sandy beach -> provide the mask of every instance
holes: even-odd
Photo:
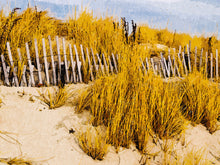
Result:
[[[39,97],[39,91],[46,90],[41,88],[32,88],[24,87],[20,88],[12,87],[8,87],[0,86],[0,96],[3,102],[0,111],[0,158],[8,158],[21,157],[30,160],[35,164],[56,165],[90,165],[88,164],[95,165],[97,164],[102,165],[132,165],[141,164],[141,155],[135,147],[136,146],[131,145],[130,149],[121,148],[117,154],[113,146],[108,148],[108,152],[103,161],[93,160],[91,157],[87,156],[79,146],[75,134],[84,129],[92,126],[88,125],[88,120],[90,115],[87,111],[80,114],[75,114],[75,108],[72,103],[73,98],[70,98],[64,106],[56,109],[50,110],[47,105],[37,98]],[[172,149],[179,157],[183,157],[189,152],[202,150],[203,154],[207,159],[216,164],[220,164],[220,129],[211,135],[204,126],[200,125],[194,126],[188,125],[185,133],[185,137],[181,137],[181,140],[170,140],[172,144]],[[151,147],[151,152],[158,152],[157,156],[147,158],[151,163],[149,164],[160,164],[163,156],[161,146],[164,142],[160,141],[157,145],[153,143],[149,142]],[[69,88],[75,93],[74,97],[77,97],[78,91],[80,89],[84,89],[89,85],[79,84],[69,86]],[[72,132],[69,130],[75,130]]]

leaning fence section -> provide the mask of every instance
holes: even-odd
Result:
[[[94,54],[92,48],[85,48],[80,44],[80,50],[78,50],[76,45],[68,44],[68,49],[66,49],[66,42],[64,38],[62,38],[62,48],[60,48],[60,41],[58,37],[55,37],[56,45],[57,51],[56,49],[57,54],[54,54],[51,38],[49,35],[48,40],[49,50],[49,54],[47,54],[46,42],[44,38],[42,39],[42,43],[43,59],[40,59],[39,54],[39,49],[38,44],[36,38],[34,41],[35,59],[31,59],[30,50],[28,42],[25,44],[26,56],[25,58],[21,56],[20,48],[16,49],[19,57],[17,61],[13,59],[14,55],[12,55],[10,44],[11,43],[7,42],[7,54],[1,54],[1,63],[0,72],[2,84],[9,86],[46,86],[71,83],[80,83],[85,82],[92,81],[97,78],[101,74],[113,74],[118,72],[117,68],[118,62],[116,59],[114,54],[109,55],[108,57],[104,54],[100,55],[98,54]],[[4,59],[8,55],[9,63]],[[67,59],[67,54],[69,55]],[[108,61],[105,60],[108,59]]]
[[[0,72],[2,84],[9,86],[46,86],[70,83],[84,83],[95,80],[99,75],[110,74],[117,74],[119,71],[119,55],[115,55],[112,53],[111,55],[99,54],[94,54],[93,49],[85,47],[81,44],[78,49],[76,45],[67,44],[63,37],[61,41],[58,37],[55,37],[56,49],[54,52],[52,43],[51,36],[48,36],[47,43],[43,37],[42,42],[42,58],[39,57],[39,48],[36,38],[34,41],[34,48],[35,52],[33,60],[33,54],[30,56],[30,48],[28,43],[25,44],[25,53],[27,57],[22,56],[19,48],[17,48],[17,56],[19,57],[17,60],[13,59],[14,55],[11,50],[10,43],[6,42],[7,50],[7,54],[1,54],[1,61]],[[194,54],[192,56],[190,42],[186,49],[182,50],[180,45],[178,52],[174,49],[172,55],[169,48],[166,58],[161,52],[160,56],[142,59],[140,59],[142,69],[145,74],[150,71],[164,78],[177,77],[183,77],[195,71],[200,71],[204,73],[207,78],[219,80],[219,65],[218,50],[214,53],[204,52],[202,48],[199,52],[195,46]],[[62,49],[60,46],[60,40],[62,43]],[[4,59],[7,57],[9,62]],[[47,52],[49,48],[49,55]]]

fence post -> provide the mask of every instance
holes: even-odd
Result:
[[[50,83],[48,69],[47,57],[46,53],[45,40],[46,39],[42,38],[43,48],[44,63],[45,65],[46,79],[47,83],[46,81],[46,85],[48,85],[49,87]]]
[[[19,86],[18,79],[16,74],[13,60],[12,56],[9,42],[7,42],[8,55],[9,57],[10,64],[12,68],[13,76],[15,80],[15,85],[18,87]]]
[[[68,69],[67,62],[66,51],[65,44],[65,40],[66,39],[62,38],[63,46],[64,60],[65,69],[66,75],[66,80],[68,84],[69,82],[69,78]]]
[[[195,65],[194,63],[195,67],[194,65],[195,71],[197,71],[197,47],[195,47]]]
[[[80,63],[77,49],[76,45],[74,45],[74,49],[76,54],[76,62],[78,70],[79,79],[80,83],[82,83],[82,79],[81,70],[81,63]]]
[[[53,52],[52,47],[51,38],[52,37],[48,36],[50,50],[51,58],[52,67],[53,73],[53,82],[55,86],[56,84],[56,74],[54,60]]]
[[[202,63],[203,50],[203,48],[201,49],[200,60],[199,71],[201,71]]]
[[[98,53],[96,54],[99,64],[100,68],[103,74],[105,74],[104,71],[104,66],[103,66],[100,58]]]
[[[8,75],[9,76],[7,72],[6,64],[5,63],[4,56],[5,55],[1,54],[2,68],[3,68],[4,76],[5,83],[8,87],[10,84],[8,77],[9,79]]]
[[[150,67],[147,56],[146,58],[146,62],[147,70],[150,70]]]
[[[179,47],[179,53],[180,55],[182,51],[181,50],[181,44]]]
[[[70,43],[69,45],[70,57],[72,70],[72,74],[74,83],[76,83],[76,77],[75,68],[76,64],[74,60],[73,62],[73,60],[72,47]]]
[[[39,84],[43,84],[41,74],[41,70],[39,58],[38,48],[37,43],[37,39],[34,40],[35,44],[35,48],[36,60],[37,67],[38,71],[39,83]]]
[[[56,41],[57,49],[58,63],[58,82],[60,82],[61,78],[61,63],[60,50],[59,41],[59,37],[57,36],[55,37]]]
[[[184,52],[182,52],[183,63],[186,75],[188,75],[188,73],[186,65],[185,56]]]
[[[206,52],[206,56],[205,67],[206,77],[208,77],[208,52]]]
[[[26,86],[27,84],[25,73],[26,71],[26,66],[25,64],[23,68],[22,75],[23,82]],[[22,85],[22,84],[21,83],[21,85]]]
[[[164,64],[162,61],[162,58],[160,61],[163,73],[165,79],[166,78],[167,78],[165,69]],[[154,66],[153,69],[154,71]],[[152,59],[152,58],[151,57],[151,59]]]
[[[105,68],[107,73],[109,73],[108,65],[107,64],[104,53],[102,55],[104,63]]]
[[[95,70],[98,75],[98,67],[96,63],[95,57],[93,51],[92,47],[91,49],[92,56],[93,58],[93,62],[95,69]]]
[[[112,57],[108,56],[110,68],[112,75],[113,73],[113,67],[111,62],[111,58]]]
[[[21,51],[20,53],[20,48],[17,48],[17,52],[19,57],[20,62],[22,62]]]
[[[175,58],[176,54],[176,50],[177,49],[173,48],[174,51],[173,56],[173,74],[175,78],[176,74],[176,70],[175,67],[176,69],[175,61],[176,63]]]
[[[171,59],[170,55],[169,54],[168,59],[171,70],[172,74],[175,76],[174,70]]]
[[[118,72],[118,70],[116,61],[113,53],[112,54],[113,61],[115,68],[117,74]]]
[[[144,73],[145,74],[147,74],[147,71],[143,61],[141,57],[140,59],[141,63]]]
[[[190,58],[191,54],[190,53],[190,48],[191,42],[190,40],[190,45],[187,45],[188,57],[188,63],[189,71],[191,74],[191,62]]]
[[[29,66],[30,74],[30,85],[31,83],[34,87],[35,85],[35,83],[33,73],[31,61],[30,56],[29,47],[27,42],[26,45],[27,58]]]
[[[92,66],[89,55],[89,51],[88,48],[86,48],[88,61],[90,74],[91,74],[91,79],[93,82],[94,78],[92,68]]]
[[[20,84],[22,87],[23,85],[24,83],[24,86],[27,85],[25,74],[26,70],[26,65],[23,66],[22,76],[22,80]],[[17,48],[17,50],[20,62],[21,62],[21,66],[22,65],[24,64],[22,60],[23,60],[21,55],[20,48]]]

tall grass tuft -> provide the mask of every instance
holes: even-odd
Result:
[[[108,150],[108,146],[110,146],[106,143],[106,139],[99,134],[97,130],[94,129],[94,131],[87,129],[87,131],[85,132],[81,132],[78,136],[78,142],[80,147],[87,155],[92,157],[95,160],[103,160]]]
[[[42,92],[43,93],[39,92],[40,96],[39,99],[48,105],[50,109],[54,109],[62,106],[66,103],[67,100],[71,95],[67,89],[67,87],[61,88],[63,87],[55,88],[57,87],[54,87],[46,89],[46,91]]]
[[[125,62],[120,69],[121,71],[118,75],[114,75],[106,77],[102,77],[96,81],[94,85],[89,88],[81,97],[78,104],[78,111],[81,111],[85,109],[89,110],[93,116],[93,125],[105,125],[107,128],[107,138],[109,143],[117,147],[121,146],[128,147],[131,143],[135,143],[137,147],[140,151],[145,152],[145,151],[149,135],[155,134],[161,138],[170,138],[180,133],[184,130],[184,120],[180,110],[180,105],[182,101],[182,97],[178,91],[178,85],[171,83],[166,83],[160,78],[155,76],[150,72],[146,75],[144,75],[137,60],[138,56],[134,54],[128,59],[122,59],[121,62]]]
[[[208,79],[204,78],[205,77],[201,74],[199,73],[195,73],[190,75],[183,80],[182,85],[184,93],[182,104],[181,103],[183,113],[186,118],[197,124],[200,123],[204,124],[208,129],[210,132],[214,132],[216,130],[217,126],[216,127],[217,120],[220,114],[220,90],[217,83],[210,82]]]

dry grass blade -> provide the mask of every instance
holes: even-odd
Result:
[[[62,106],[66,103],[67,99],[71,96],[71,94],[67,89],[66,87],[62,88],[61,87],[57,88],[55,87],[50,88],[46,89],[46,91],[42,93],[39,92],[40,96],[39,99],[48,105],[50,109],[54,109]]]
[[[88,130],[85,132],[79,134],[78,137],[78,142],[80,147],[87,155],[92,157],[95,160],[103,160],[106,153],[107,153],[108,147],[110,145],[106,144],[106,139],[101,136],[94,128],[93,130],[95,131],[89,130]]]
[[[32,165],[33,163],[33,162],[29,160],[25,160],[24,158],[16,157],[14,158],[0,158],[0,162],[8,165]]]
[[[202,77],[204,76],[200,74],[193,74],[186,77],[187,78],[183,81],[183,85],[182,85],[184,93],[182,104],[182,108],[184,116],[191,121],[197,124],[201,123],[205,125],[212,134],[217,128],[217,120],[220,114],[220,89],[218,88],[218,84],[214,83],[212,83],[208,80]]]

